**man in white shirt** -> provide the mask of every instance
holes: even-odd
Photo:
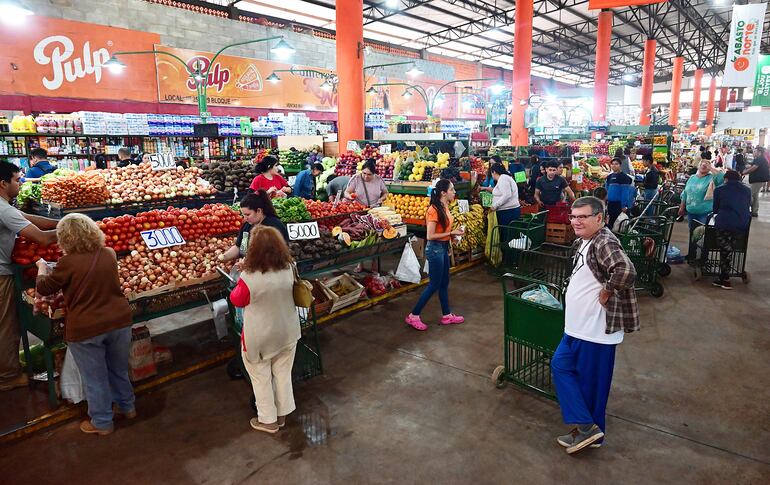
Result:
[[[558,443],[567,448],[567,453],[574,453],[586,447],[600,447],[605,433],[605,414],[612,378],[616,346],[623,341],[624,333],[639,330],[638,311],[634,286],[636,271],[617,238],[605,225],[605,208],[602,201],[594,197],[582,197],[573,203],[570,216],[571,223],[579,239],[575,243],[574,265],[565,296],[565,334],[550,363],[564,423],[577,425],[570,433],[557,438]]]

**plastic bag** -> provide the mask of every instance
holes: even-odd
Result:
[[[62,368],[60,379],[60,385],[62,398],[69,400],[76,404],[85,400],[84,386],[80,372],[69,348],[67,348]]]
[[[684,258],[681,254],[681,252],[679,248],[675,246],[669,246],[667,250],[666,257],[666,262],[673,264],[680,264],[684,262]]]
[[[629,217],[627,213],[623,212],[621,212],[616,219],[612,229],[615,232],[619,232],[621,229],[623,222],[629,219]]]
[[[396,271],[395,276],[398,280],[410,283],[419,283],[422,279],[419,262],[410,242],[406,242],[399,264]]]
[[[521,296],[523,299],[555,309],[563,309],[562,305],[548,290],[545,286],[539,284],[539,287],[523,292]]]
[[[509,241],[508,246],[512,249],[517,249],[526,250],[530,249],[531,245],[531,240],[526,235],[522,235],[522,237],[517,239],[513,239]]]

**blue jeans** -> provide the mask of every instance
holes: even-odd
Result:
[[[449,242],[437,241],[428,241],[425,251],[425,256],[429,265],[429,284],[423,291],[417,303],[412,312],[413,315],[419,316],[425,306],[434,293],[438,292],[443,314],[447,315],[451,313],[449,305],[448,293],[450,260],[448,254]]]
[[[128,373],[128,360],[132,334],[129,326],[76,342],[67,342],[83,379],[89,415],[93,426],[99,429],[108,429],[112,427],[112,406],[115,402],[124,413],[135,410],[135,397]]]
[[[498,225],[505,226],[510,225],[514,220],[519,220],[521,215],[521,211],[520,207],[511,209],[499,210],[496,213]]]
[[[565,334],[555,352],[550,365],[560,407],[565,424],[585,425],[596,424],[601,430],[606,432],[606,410],[612,379],[615,357],[616,345],[600,344],[586,341],[569,336]]]
[[[697,257],[697,245],[693,242],[692,237],[694,229],[700,226],[700,224],[696,224],[695,220],[696,221],[702,224],[706,224],[708,220],[708,214],[692,214],[688,213],[689,239],[688,252],[687,257],[692,259]]]
[[[643,194],[645,206],[652,200],[653,200],[659,190],[656,188],[643,188]],[[653,214],[651,206],[650,208],[646,210],[644,215],[649,216]]]

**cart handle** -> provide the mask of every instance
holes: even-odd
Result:
[[[511,291],[510,284],[515,281],[519,281],[528,284],[535,284],[542,285],[556,292],[559,300],[563,303],[563,298],[564,290],[557,285],[533,278],[511,273],[507,273],[501,276],[501,279],[505,295]]]

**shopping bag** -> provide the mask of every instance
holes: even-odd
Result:
[[[521,298],[525,300],[559,310],[563,309],[561,302],[552,295],[544,285],[539,285],[539,287],[522,293]]]
[[[509,241],[508,246],[512,249],[517,249],[526,250],[530,249],[531,245],[530,239],[526,235],[522,235],[519,239],[513,239]]]
[[[494,267],[499,266],[502,260],[502,255],[498,241],[493,241],[493,236],[495,232],[498,232],[498,237],[500,236],[498,231],[493,230],[498,225],[497,222],[496,212],[493,211],[488,213],[488,226],[486,243],[485,248],[485,254],[490,264]]]
[[[704,198],[704,200],[713,200],[713,196],[715,188],[714,179],[712,175],[712,178],[707,188]]]
[[[621,227],[623,227],[623,222],[629,219],[629,217],[626,212],[621,212],[621,213],[616,219],[614,224],[612,228],[611,228],[613,232],[617,232],[616,233],[620,231]]]
[[[423,272],[427,275],[429,275],[429,261],[426,259],[423,266]]]
[[[80,372],[69,348],[67,348],[62,368],[60,379],[60,385],[62,398],[69,400],[76,404],[86,399],[85,398],[84,386]]]
[[[132,339],[129,354],[129,378],[134,382],[153,376],[157,374],[157,370],[154,358],[154,351],[149,330],[146,326],[143,325],[132,329]]]
[[[395,276],[398,280],[410,283],[418,283],[422,280],[419,262],[411,244],[408,241],[405,245],[399,264],[396,271]]]

